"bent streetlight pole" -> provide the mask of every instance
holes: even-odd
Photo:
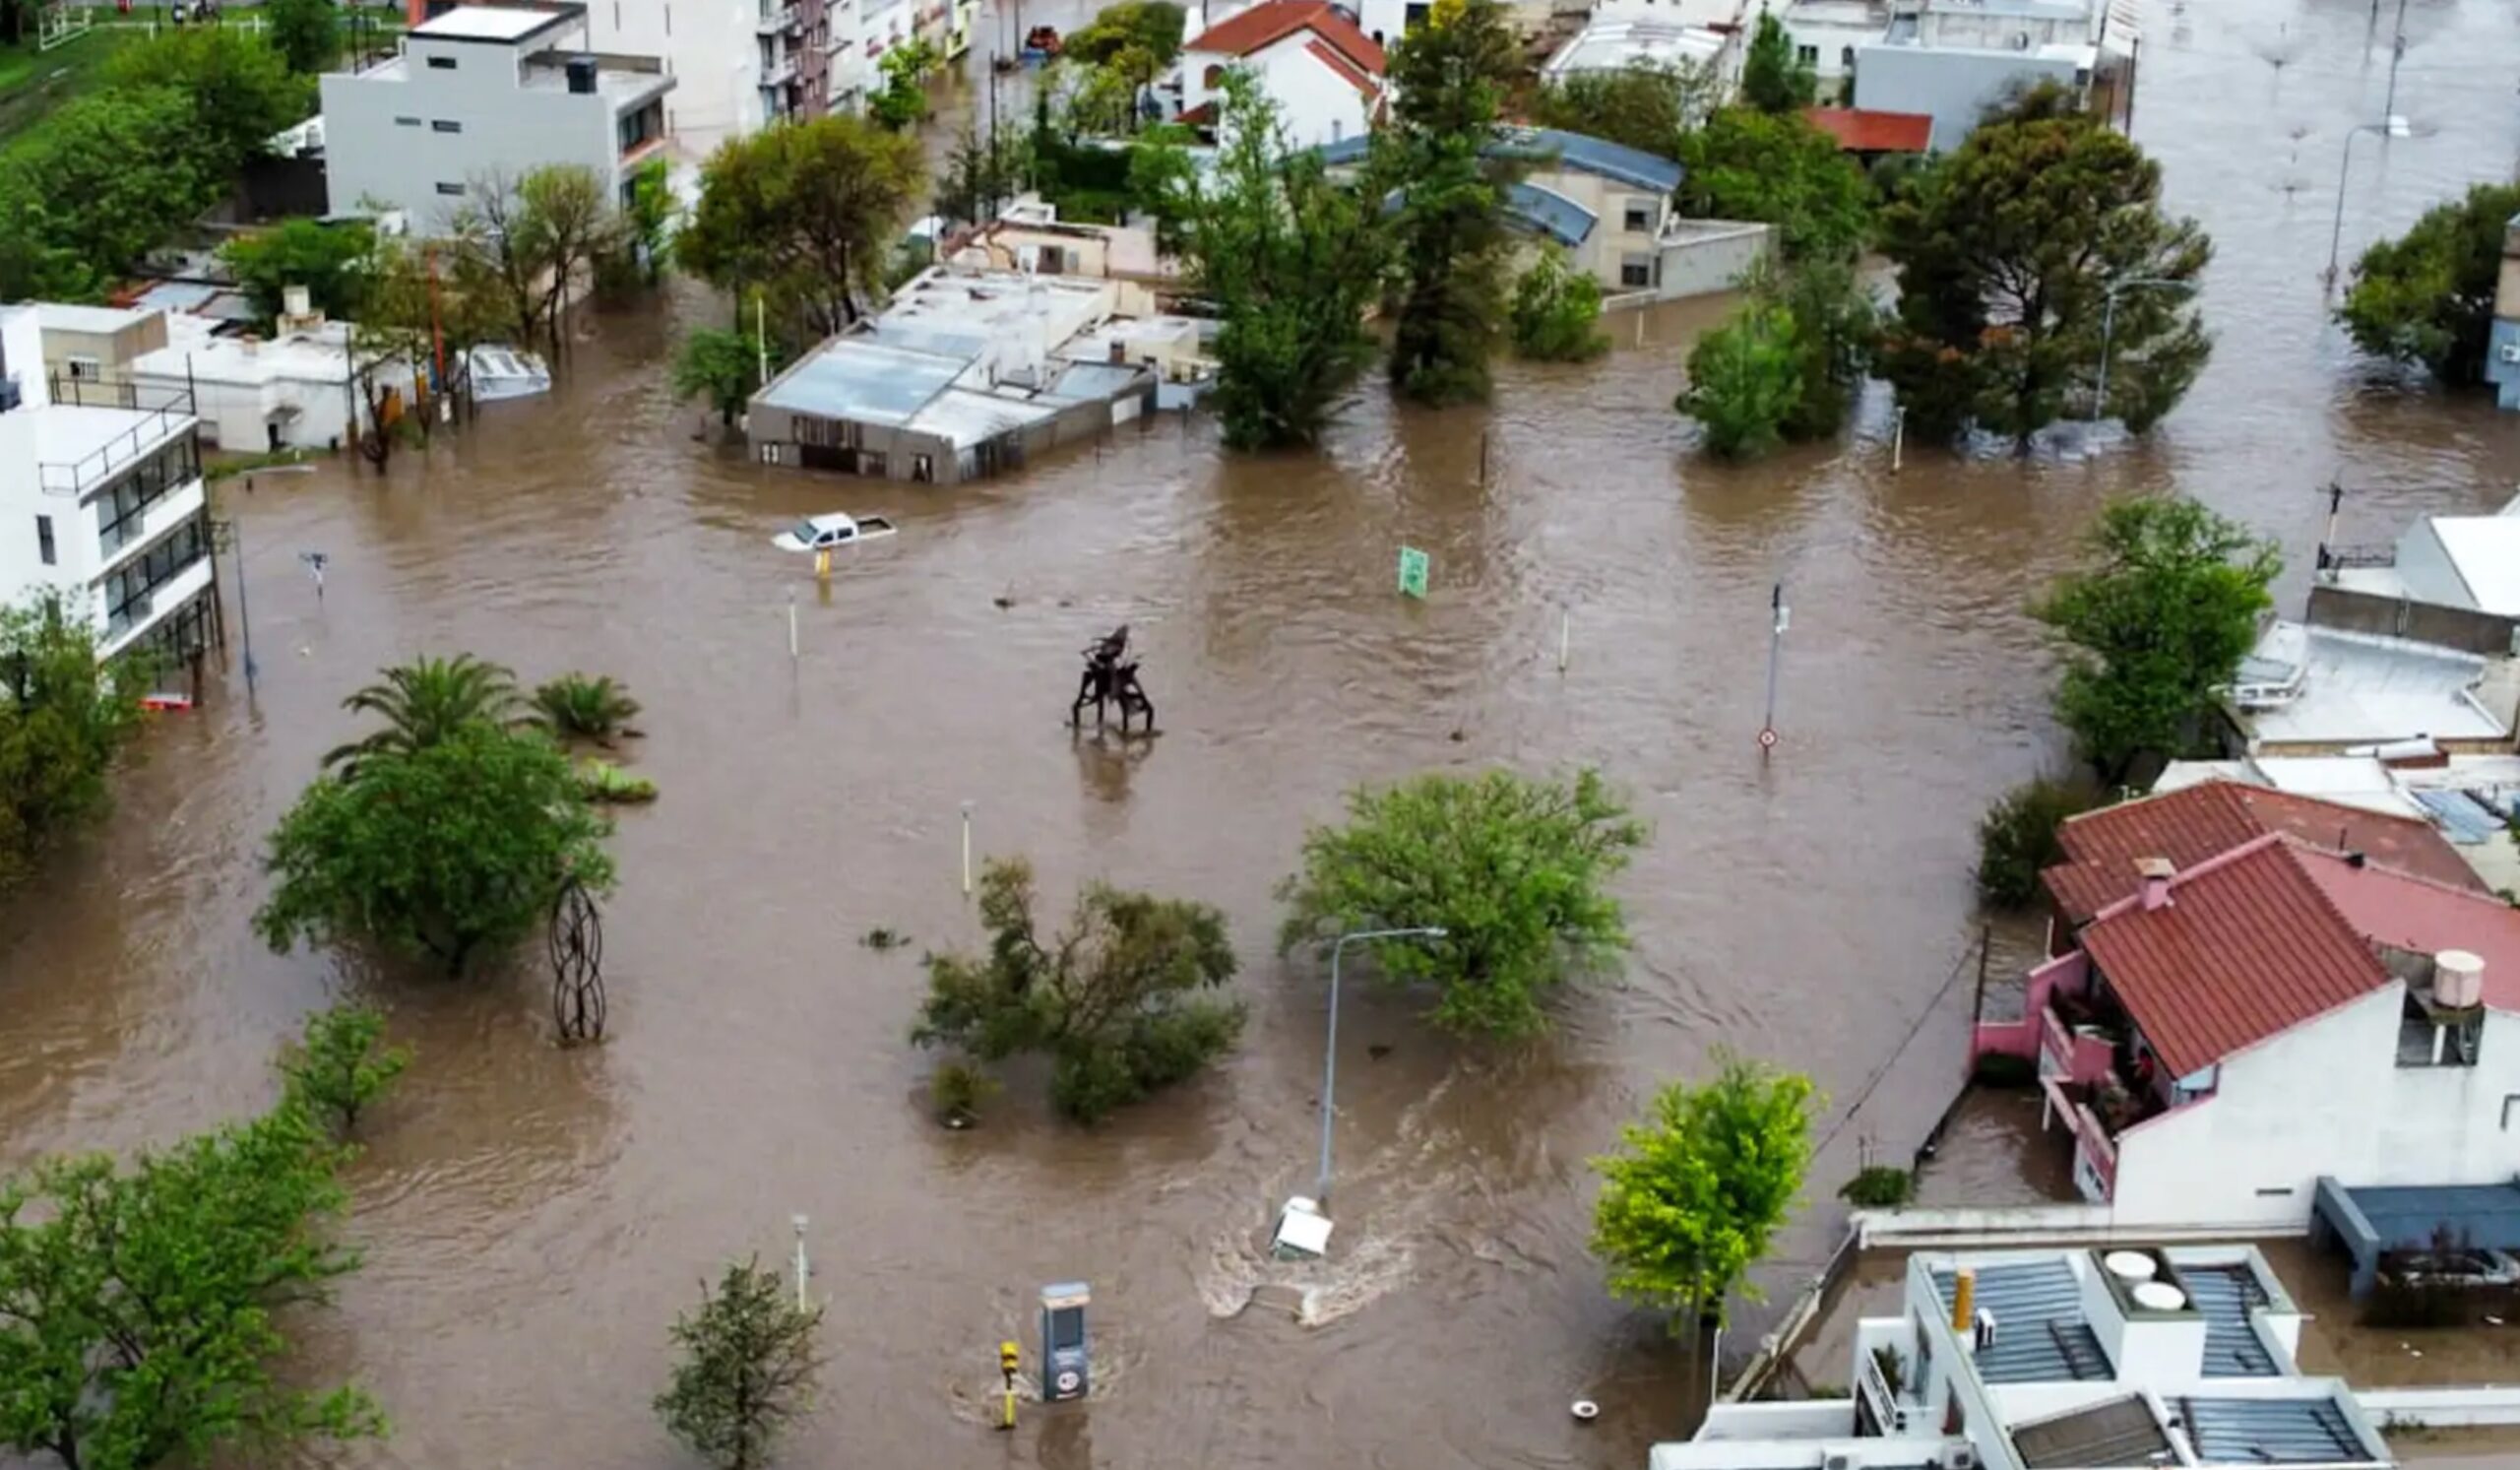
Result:
[[[1314,1200],[1326,1208],[1331,1181],[1341,963],[1345,948],[1353,942],[1403,937],[1442,938],[1448,931],[1435,926],[1356,931],[1341,935],[1334,941],[1330,974],[1329,1014],[1325,1052],[1325,1080],[1321,1103],[1322,1118],[1319,1162]]]
[[[2363,133],[2389,134],[2392,124],[2385,122],[2359,124],[2348,131],[2342,153],[2339,181],[2332,224],[2330,257],[2323,280],[2325,288],[2332,291],[2338,275],[2341,243],[2342,217],[2354,141]]]

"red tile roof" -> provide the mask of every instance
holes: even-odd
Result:
[[[2148,911],[2135,895],[2121,900],[2081,931],[2080,942],[2173,1075],[2184,1077],[2392,983],[2371,949],[2304,867],[2305,859],[2279,835],[2268,834],[2173,878],[2169,904]]]
[[[1182,111],[1172,120],[1182,125],[1193,127],[1205,127],[1214,125],[1218,121],[1219,105],[1213,100]]]
[[[1319,59],[1351,84],[1361,96],[1369,100],[1379,96],[1379,89],[1371,74],[1318,38],[1307,42],[1306,50]]]
[[[1834,138],[1843,152],[1869,153],[1924,153],[1928,148],[1933,118],[1927,114],[1832,107],[1810,107],[1803,114],[1816,127]]]
[[[2467,950],[2484,959],[2484,992],[2487,1003],[2497,1010],[2520,1011],[2520,913],[2499,897],[2446,886],[2370,863],[2358,866],[2336,854],[2298,851],[2301,865],[2350,925],[2371,943],[2433,956],[2447,949]]]
[[[1308,30],[1359,69],[1372,76],[1382,76],[1386,64],[1383,49],[1323,0],[1265,0],[1214,26],[1187,43],[1185,50],[1246,57],[1296,32]]]
[[[2428,822],[2220,779],[2073,817],[2058,832],[2067,860],[2042,874],[2048,891],[2069,923],[2080,924],[2138,887],[2136,860],[2163,857],[2182,870],[2269,832],[2283,832],[2320,849],[2363,852],[2373,861],[2450,886],[2485,892],[2485,884]]]

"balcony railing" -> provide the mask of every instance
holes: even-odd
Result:
[[[117,473],[188,426],[196,412],[192,392],[181,388],[144,388],[134,384],[70,382],[60,385],[68,390],[53,400],[58,406],[125,409],[146,415],[86,454],[69,461],[37,463],[38,486],[46,493],[86,497],[106,484]]]

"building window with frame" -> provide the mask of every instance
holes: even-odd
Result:
[[[1628,233],[1651,233],[1654,228],[1654,203],[1649,200],[1631,199],[1624,208],[1624,228]]]
[[[41,564],[48,566],[57,565],[57,549],[53,522],[51,516],[38,514],[35,518],[39,557]]]
[[[464,130],[464,124],[459,120],[436,119],[430,123],[432,131],[444,134],[461,134]]]
[[[69,379],[74,382],[98,382],[102,380],[101,365],[98,359],[86,356],[70,356],[65,360]]]
[[[421,125],[422,119],[417,116],[397,116],[394,121],[398,127],[416,128]]]
[[[1797,45],[1796,50],[1796,60],[1799,65],[1816,66],[1819,55],[1818,47],[1814,45]]]
[[[466,191],[465,185],[459,182],[451,182],[441,181],[436,183],[435,188],[436,193],[442,196],[453,197],[462,197]]]
[[[427,67],[431,69],[448,70],[458,69],[458,60],[452,56],[432,55],[426,58]]]
[[[1623,288],[1649,288],[1653,286],[1654,263],[1652,255],[1631,252],[1622,255],[1620,266],[1620,283]]]

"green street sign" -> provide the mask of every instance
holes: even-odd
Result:
[[[1402,595],[1422,599],[1426,596],[1430,563],[1428,554],[1421,549],[1403,545],[1399,552],[1398,563],[1398,589]]]

